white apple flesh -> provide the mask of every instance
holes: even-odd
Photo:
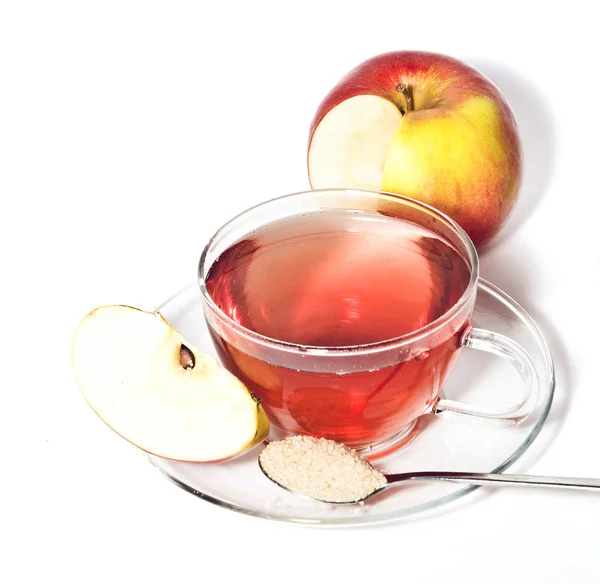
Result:
[[[189,343],[158,314],[146,312],[131,307],[115,305],[98,308],[83,319],[75,332],[72,348],[72,363],[76,379],[85,399],[102,420],[121,436],[145,451],[169,459],[199,462],[226,460],[240,454],[264,440],[269,432],[269,422],[262,407],[239,379],[219,365],[214,358],[203,353]]]
[[[326,114],[314,133],[308,156],[311,184],[316,188],[325,185],[330,188],[351,186],[355,188],[380,189],[383,180],[384,164],[394,136],[403,117],[398,107],[388,100],[374,95],[359,95],[342,102]]]

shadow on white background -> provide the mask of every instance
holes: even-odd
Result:
[[[515,210],[501,233],[481,253],[481,275],[504,290],[529,312],[540,328],[548,343],[556,364],[557,382],[554,402],[546,425],[533,449],[528,451],[516,467],[522,471],[541,458],[551,446],[565,423],[574,387],[576,383],[568,350],[548,315],[544,314],[536,300],[536,284],[540,281],[536,258],[524,233],[525,225],[548,194],[552,180],[557,156],[556,125],[544,95],[522,75],[490,61],[473,60],[469,63],[478,69],[496,85],[510,103],[518,125],[522,143],[524,163],[523,180]]]

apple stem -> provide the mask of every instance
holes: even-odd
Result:
[[[182,344],[180,348],[180,363],[181,367],[187,370],[193,369],[195,365],[195,358],[193,352],[189,348]]]
[[[405,102],[405,109],[402,114],[405,114],[414,110],[414,106],[411,87],[405,83],[401,83],[396,86],[396,90],[403,95]]]

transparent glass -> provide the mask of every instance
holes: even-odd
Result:
[[[209,241],[202,254],[199,265],[199,282],[205,317],[223,364],[246,383],[261,399],[278,437],[298,433],[319,435],[316,420],[308,419],[304,405],[302,424],[298,423],[299,415],[291,410],[292,397],[302,391],[323,391],[317,384],[305,383],[309,375],[332,375],[363,380],[361,374],[390,368],[396,380],[415,370],[406,367],[426,358],[438,348],[444,348],[429,362],[418,370],[428,384],[418,405],[404,411],[394,406],[392,399],[382,427],[365,429],[357,441],[343,440],[373,460],[409,444],[420,430],[419,418],[430,413],[442,414],[447,412],[517,422],[526,417],[537,399],[534,368],[530,357],[517,343],[500,334],[472,328],[471,319],[476,300],[479,272],[477,252],[467,234],[451,219],[432,207],[402,196],[362,190],[333,189],[303,192],[273,199],[247,210],[221,227]],[[338,210],[381,214],[403,222],[408,221],[432,231],[458,252],[469,268],[470,279],[461,297],[442,316],[413,332],[383,341],[353,346],[322,346],[300,345],[261,335],[232,319],[219,308],[207,290],[206,278],[212,265],[225,251],[257,230],[278,220],[328,210]],[[523,391],[515,402],[499,408],[492,408],[479,404],[447,399],[442,396],[443,386],[464,346],[508,359],[523,379]],[[281,371],[306,372],[307,376],[298,381],[287,378]],[[315,416],[314,409],[309,411],[326,426],[324,407]],[[341,399],[328,407],[332,418]],[[278,392],[277,399],[270,399],[276,383]],[[380,410],[388,404],[376,404]],[[337,435],[324,435],[338,440]],[[403,364],[404,370],[395,369]],[[272,405],[277,400],[278,409]]]
[[[512,425],[495,419],[451,414],[422,416],[421,423],[423,429],[409,446],[394,452],[375,465],[386,473],[421,471],[501,472],[513,465],[532,445],[546,423],[553,399],[555,382],[553,361],[546,342],[534,321],[515,301],[489,283],[480,280],[472,320],[476,329],[492,329],[515,342],[527,352],[534,366],[535,400],[527,417]],[[336,506],[309,500],[292,494],[272,484],[260,471],[257,460],[263,445],[234,460],[216,464],[201,464],[180,462],[148,456],[151,462],[173,483],[198,498],[229,510],[264,519],[321,526],[348,526],[388,522],[454,503],[479,488],[473,485],[466,486],[448,482],[420,482],[396,488],[360,505]],[[492,410],[505,409],[520,401],[522,392],[517,383],[519,376],[509,362],[490,353],[465,351],[444,387],[444,398],[453,401],[467,401]],[[201,293],[194,282],[157,307],[161,314],[188,339],[206,353],[216,355],[203,312]],[[525,470],[526,466],[518,465],[517,471]]]

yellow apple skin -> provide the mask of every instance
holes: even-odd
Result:
[[[347,74],[321,103],[310,130],[309,149],[315,131],[327,113],[344,101],[359,95],[374,95],[389,100],[404,112],[383,162],[381,190],[404,195],[427,203],[441,210],[458,222],[479,247],[489,242],[500,230],[508,218],[517,199],[522,177],[522,153],[516,122],[508,104],[497,88],[476,70],[455,59],[440,54],[411,51],[401,51],[380,55],[366,61]],[[403,84],[411,90],[413,100],[412,109],[407,106],[405,95],[397,88]],[[322,188],[334,185],[314,184],[312,188]],[[345,184],[349,189],[358,185]]]

